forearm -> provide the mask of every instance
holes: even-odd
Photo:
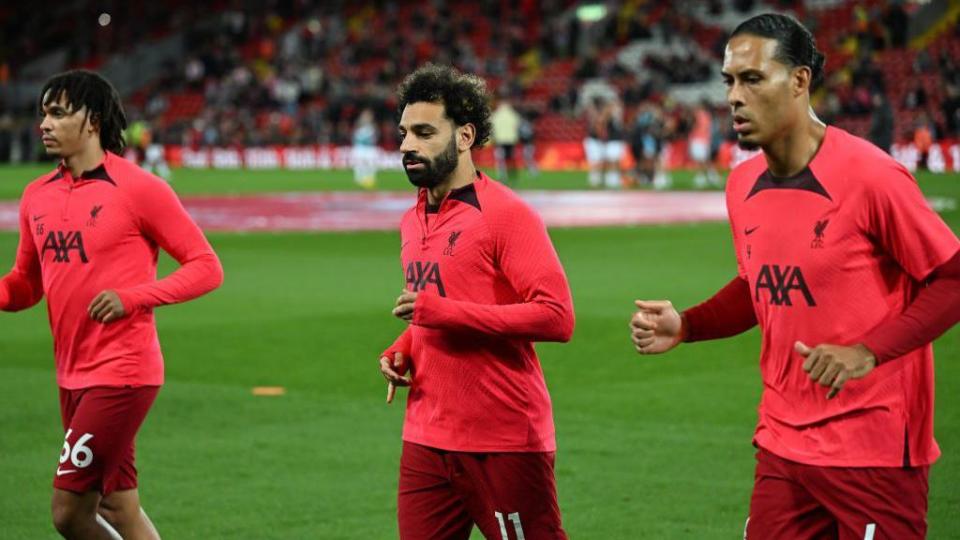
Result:
[[[949,261],[939,267],[932,282],[921,290],[916,297],[901,314],[883,322],[866,335],[861,342],[866,347],[875,355],[878,364],[900,357],[936,339],[960,320],[960,252]]]
[[[709,299],[683,312],[683,341],[692,342],[724,338],[742,333],[757,325],[756,315],[751,301],[749,284],[744,278],[736,277]]]
[[[42,285],[33,281],[17,272],[13,271],[0,279],[0,310],[12,312],[23,310],[36,305],[43,297]]]
[[[159,306],[184,302],[205,294],[219,287],[223,281],[223,270],[219,260],[213,252],[206,252],[186,262],[178,269],[163,279],[129,288],[116,291],[127,311],[138,309],[148,309]]]
[[[398,337],[381,355],[381,357],[393,358],[395,353],[400,352],[405,357],[411,357],[411,352],[412,337],[409,325]]]
[[[536,341],[549,341],[566,342],[571,338],[574,325],[574,316],[571,303],[551,299],[537,300],[524,303],[497,305],[480,304],[421,294],[416,301],[413,323],[423,327],[459,331],[471,331],[500,337]]]

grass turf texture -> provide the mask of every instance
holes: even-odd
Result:
[[[364,190],[353,181],[353,173],[347,170],[213,170],[179,169],[174,172],[172,185],[181,196],[196,195],[252,195],[271,192],[360,191]],[[517,173],[517,185],[523,189],[555,189],[568,190],[589,189],[585,173],[574,171],[560,172],[547,172],[534,177],[524,172]],[[24,188],[31,180],[53,169],[54,164],[0,167],[0,200],[18,199]],[[403,172],[398,170],[378,172],[377,189],[395,191],[414,191]],[[680,171],[673,174],[674,182],[672,189],[693,189],[693,172]],[[484,170],[489,174],[496,177],[496,171]]]
[[[333,234],[213,235],[211,239],[227,267],[224,288],[191,304],[158,309],[158,322],[167,362],[167,381],[137,441],[143,505],[167,538],[395,538],[395,496],[403,402],[384,406],[385,387],[376,367],[376,355],[403,328],[388,312],[402,285],[396,233]],[[667,297],[683,307],[704,298],[726,282],[735,271],[728,230],[721,224],[551,231],[573,288],[579,323],[572,343],[537,345],[554,401],[559,447],[557,477],[565,525],[572,538],[737,538],[748,508],[754,461],[750,442],[760,388],[757,360],[759,341],[756,330],[730,340],[685,346],[664,357],[637,357],[628,343],[626,325],[634,297]],[[50,483],[62,441],[48,325],[43,307],[19,314],[0,314],[0,527],[4,538],[55,538],[49,516]],[[960,538],[956,528],[960,475],[960,329],[954,329],[937,342],[937,436],[945,453],[931,473],[929,538]],[[960,178],[945,176],[920,179],[928,194],[960,197]],[[268,398],[251,396],[251,386],[285,385],[286,396]],[[1,233],[0,261],[12,262],[17,236]],[[960,230],[960,211],[943,213],[955,231]],[[173,267],[164,257],[163,272]]]

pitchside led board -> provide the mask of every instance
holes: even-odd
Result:
[[[351,146],[318,145],[294,147],[284,146],[239,148],[204,148],[194,149],[186,146],[170,145],[165,148],[167,162],[172,166],[199,169],[276,169],[309,170],[348,169],[355,165]],[[540,170],[554,171],[587,170],[582,142],[576,141],[558,141],[536,145],[536,159]],[[931,172],[960,172],[960,143],[943,142],[933,144],[928,152],[927,165]],[[663,148],[663,167],[668,170],[691,167],[686,140],[670,142]],[[716,165],[722,169],[727,169],[753,156],[753,152],[743,150],[734,144],[726,143],[719,149]],[[891,155],[911,171],[916,171],[921,154],[913,143],[892,145]],[[401,170],[400,154],[396,151],[380,148],[372,160],[375,167],[381,170]],[[493,148],[485,147],[474,151],[474,162],[483,167],[494,167]],[[625,166],[632,166],[632,157],[627,154]],[[127,158],[135,160],[136,156],[132,153]]]

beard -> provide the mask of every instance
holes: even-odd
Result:
[[[738,137],[737,143],[740,148],[747,151],[754,151],[760,149],[760,144],[752,141],[747,141],[742,139]]]
[[[431,159],[412,153],[405,155],[403,159],[404,164],[411,163],[420,163],[424,165],[423,169],[416,170],[404,169],[411,184],[415,186],[429,189],[435,187],[447,179],[456,168],[458,164],[458,155],[455,138],[451,136],[450,141],[445,150]]]

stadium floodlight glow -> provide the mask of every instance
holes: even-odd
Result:
[[[105,12],[100,14],[98,18],[98,22],[100,26],[105,27],[109,25],[111,21],[111,15]]]
[[[576,17],[580,20],[586,22],[595,22],[603,19],[607,14],[607,6],[604,4],[584,4],[577,7],[576,12]]]

